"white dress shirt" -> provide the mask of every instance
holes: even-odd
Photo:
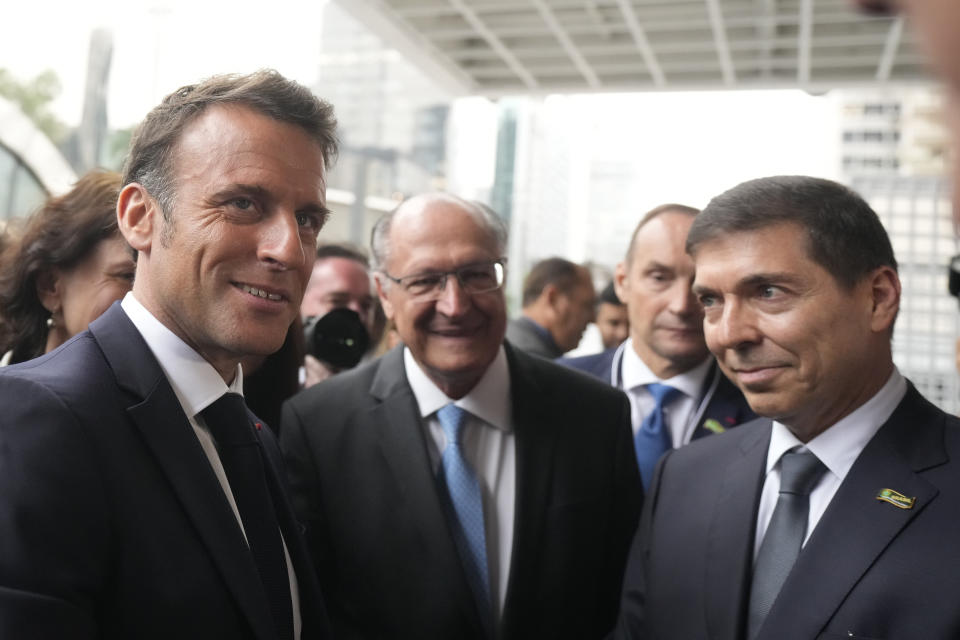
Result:
[[[631,407],[631,419],[634,435],[638,432],[644,419],[655,408],[655,399],[644,386],[653,383],[660,383],[670,386],[682,392],[664,405],[664,418],[670,432],[674,448],[689,443],[697,426],[697,419],[712,392],[704,393],[704,386],[713,360],[709,356],[700,364],[689,370],[671,378],[662,380],[656,376],[637,354],[633,347],[633,341],[630,337],[621,347],[623,353],[620,374],[621,388],[627,393]]]
[[[433,473],[436,478],[440,470],[442,452],[447,444],[443,429],[436,415],[439,409],[452,402],[469,413],[463,432],[462,449],[466,459],[475,472],[482,491],[491,604],[494,608],[494,618],[498,623],[502,614],[510,568],[513,537],[516,470],[515,448],[510,397],[510,372],[503,346],[480,380],[466,396],[455,401],[446,396],[426,375],[414,359],[409,349],[404,348],[404,361],[407,378],[418,405],[426,438]]]
[[[227,392],[242,394],[243,388],[242,369],[238,363],[233,382],[228,386],[214,367],[163,324],[135,298],[132,292],[127,292],[120,305],[144,339],[163,371],[193,429],[245,537],[241,518],[213,438],[200,412]],[[300,638],[301,622],[297,579],[284,540],[283,544],[291,592],[291,599],[294,621],[294,638]]]
[[[807,532],[803,544],[807,541],[839,487],[857,458],[882,425],[887,421],[906,393],[907,383],[895,367],[893,372],[882,388],[870,399],[851,413],[812,439],[805,446],[784,424],[774,421],[766,465],[766,474],[758,509],[754,553],[756,557],[778,500],[780,484],[780,459],[784,453],[795,448],[799,451],[810,451],[828,468],[810,494]]]

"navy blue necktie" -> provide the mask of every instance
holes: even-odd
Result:
[[[260,443],[247,413],[243,397],[235,393],[226,393],[200,413],[216,442],[219,455],[241,518],[249,547],[262,582],[280,640],[293,640],[293,618],[289,578],[279,525],[267,484]]]
[[[748,638],[755,638],[800,552],[807,528],[809,516],[809,495],[827,468],[812,452],[787,452],[780,459],[781,470],[779,496],[756,558],[750,596],[748,626]]]
[[[654,409],[644,419],[635,437],[635,449],[642,482],[645,490],[649,490],[654,470],[657,462],[664,453],[672,448],[672,438],[665,421],[664,410],[664,405],[671,401],[681,391],[664,384],[653,383],[646,385],[646,389],[651,393],[655,401]]]
[[[451,523],[454,530],[454,538],[469,580],[476,596],[482,619],[488,625],[490,614],[490,596],[483,507],[480,485],[474,471],[466,460],[462,447],[463,429],[468,412],[453,404],[449,404],[438,410],[437,416],[444,432],[447,444],[442,453],[441,479],[447,490],[456,521]]]

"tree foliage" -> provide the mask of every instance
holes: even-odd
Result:
[[[20,81],[8,70],[0,68],[0,95],[17,104],[23,113],[28,117],[53,141],[59,143],[67,132],[67,128],[51,112],[49,108],[50,104],[59,94],[61,90],[60,82],[56,74],[51,70],[44,71],[33,78],[25,82]]]

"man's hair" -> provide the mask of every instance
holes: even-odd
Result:
[[[45,348],[47,337],[46,321],[50,314],[43,305],[37,291],[37,282],[40,276],[55,269],[67,272],[76,267],[92,254],[103,239],[122,238],[118,229],[116,206],[120,185],[120,176],[114,172],[92,171],[81,177],[67,193],[49,199],[26,220],[20,238],[5,251],[0,269],[0,308],[2,312],[0,323],[0,351],[14,350],[13,361],[18,362],[41,355]]]
[[[500,217],[492,208],[479,202],[471,201],[443,192],[435,192],[414,196],[406,200],[377,220],[371,232],[371,243],[372,265],[375,270],[383,271],[389,256],[389,237],[394,217],[399,212],[411,206],[424,206],[433,202],[445,202],[459,207],[471,214],[474,218],[490,235],[496,245],[498,253],[502,256],[506,253],[508,233],[506,225]]]
[[[317,246],[316,257],[317,263],[328,258],[342,258],[352,260],[362,265],[365,269],[369,270],[370,266],[369,259],[365,251],[359,247],[349,243],[323,243]]]
[[[541,295],[548,285],[554,285],[562,294],[569,294],[580,284],[589,279],[589,275],[585,268],[575,263],[560,257],[551,257],[540,261],[535,264],[527,275],[523,283],[522,300],[522,306],[526,308],[535,302]]]
[[[615,291],[614,282],[609,282],[600,293],[597,299],[597,305],[604,304],[604,303],[619,306],[623,306],[624,302],[620,300]]]
[[[243,106],[281,122],[297,125],[311,136],[321,148],[325,164],[329,168],[338,153],[335,116],[331,105],[313,95],[310,90],[296,82],[287,79],[274,70],[262,70],[246,75],[219,75],[211,77],[198,84],[184,86],[164,98],[158,106],[151,110],[134,132],[122,174],[122,186],[135,182],[141,184],[159,204],[167,221],[174,203],[177,186],[174,182],[174,157],[179,141],[186,127],[213,105],[236,105]]]
[[[729,233],[754,231],[780,224],[791,223],[801,226],[807,240],[807,252],[811,259],[828,271],[839,284],[848,290],[853,288],[862,278],[878,267],[889,266],[896,271],[897,265],[889,238],[878,216],[863,198],[846,186],[828,180],[804,176],[776,176],[752,180],[742,183],[714,198],[696,219],[688,235],[686,249],[692,256],[700,244]]]
[[[625,259],[625,261],[628,266],[632,263],[634,242],[640,230],[648,223],[655,218],[665,213],[679,213],[692,216],[697,216],[701,210],[686,205],[674,203],[666,203],[658,206],[645,213],[635,228],[630,238]]]

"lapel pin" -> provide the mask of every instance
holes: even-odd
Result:
[[[908,497],[894,490],[885,488],[885,489],[880,490],[876,496],[876,499],[889,503],[901,509],[911,509],[915,506],[916,497]]]
[[[718,434],[725,432],[725,428],[717,420],[710,418],[703,423],[703,427],[712,432]]]

